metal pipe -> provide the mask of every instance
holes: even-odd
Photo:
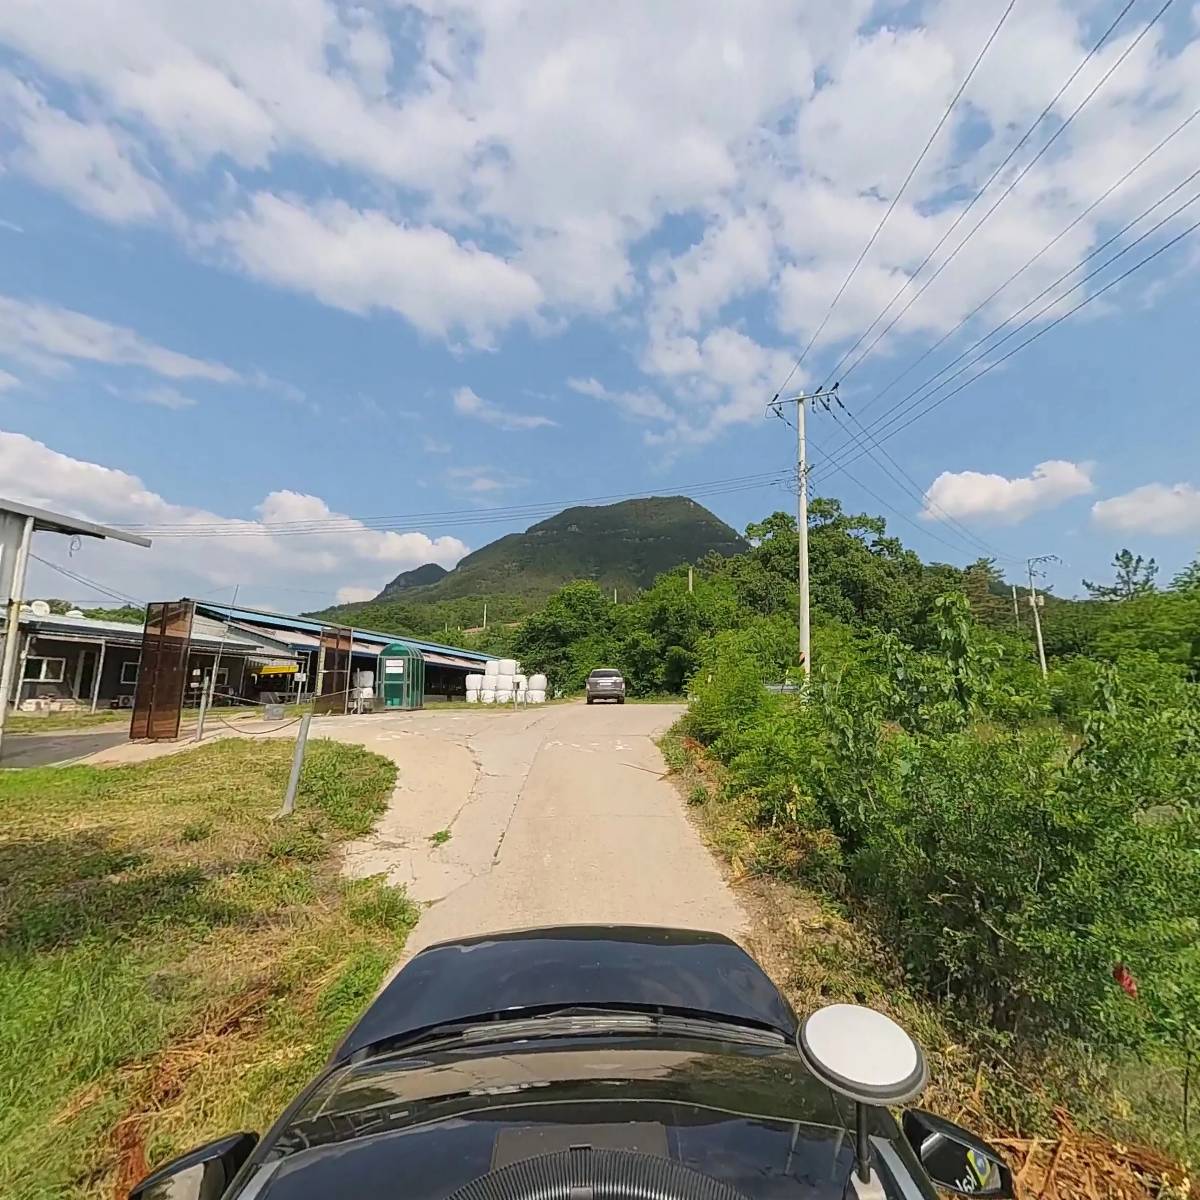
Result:
[[[26,516],[22,522],[19,537],[10,538],[6,527],[4,542],[0,546],[0,555],[7,551],[14,555],[11,574],[5,569],[7,564],[0,560],[0,576],[9,575],[6,602],[6,625],[3,650],[0,660],[0,752],[2,752],[4,726],[11,697],[12,676],[19,637],[20,609],[34,523],[32,516]]]
[[[870,1156],[870,1147],[868,1134],[866,1105],[856,1102],[856,1144],[857,1172],[859,1180],[864,1183],[869,1183],[871,1179]]]
[[[106,642],[102,637],[99,641],[100,649],[93,684],[91,702],[91,713],[96,712],[103,668],[105,660],[106,648]]]

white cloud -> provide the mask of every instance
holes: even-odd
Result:
[[[352,585],[348,585],[337,589],[335,596],[336,601],[340,604],[362,602],[372,600],[378,593],[380,589],[376,587]]]
[[[465,495],[479,499],[498,493],[525,486],[529,481],[524,478],[497,468],[482,466],[451,467],[446,473],[450,486]]]
[[[196,358],[167,349],[143,338],[133,330],[62,307],[0,295],[0,351],[52,372],[73,361],[80,361],[140,367],[165,378],[205,380],[218,383],[232,383],[239,379],[238,373],[222,363]]]
[[[197,401],[172,387],[162,386],[142,390],[134,394],[134,399],[144,403],[172,410],[183,410],[194,406]]]
[[[677,415],[674,409],[653,392],[647,389],[613,391],[605,386],[593,377],[568,379],[567,386],[579,394],[612,404],[631,417],[644,420],[673,421]]]
[[[422,439],[422,448],[425,453],[442,455],[452,453],[452,447],[450,443],[433,437],[425,436]]]
[[[135,165],[136,146],[117,126],[91,121],[80,121],[46,103],[38,92],[0,71],[0,100],[7,123],[21,142],[12,160],[16,168],[42,185],[63,192],[75,205],[104,219],[119,223],[146,220],[171,212],[172,206],[163,188]]]
[[[241,519],[170,501],[151,490],[135,475],[62,454],[24,435],[0,431],[0,478],[14,482],[9,489],[16,499],[112,525],[209,527],[222,522],[221,537],[156,537],[148,550],[117,543],[86,544],[72,557],[72,568],[141,600],[184,594],[201,595],[237,584],[244,599],[253,604],[256,594],[287,595],[292,586],[301,597],[325,584],[331,597],[347,576],[360,580],[376,577],[380,586],[398,572],[434,561],[451,568],[469,549],[461,540],[448,536],[432,538],[423,533],[375,530],[334,511],[319,497],[288,490],[273,491],[262,500],[253,519]],[[337,529],[313,535],[290,535],[271,528],[281,523],[324,521],[337,517]],[[63,561],[66,542],[45,535],[45,556]],[[292,597],[294,611],[312,603]]]
[[[1092,507],[1093,520],[1099,525],[1112,531],[1168,535],[1200,532],[1200,489],[1189,483],[1164,484],[1152,482],[1118,496],[1096,502]]]
[[[0,393],[20,386],[21,382],[18,377],[4,370],[0,370]]]
[[[469,243],[461,243],[437,226],[400,224],[379,211],[361,211],[342,201],[330,201],[311,208],[298,201],[260,191],[253,196],[247,210],[218,224],[214,232],[242,268],[255,278],[313,295],[325,303],[360,314],[379,308],[399,313],[424,333],[444,336],[461,328],[476,344],[488,344],[495,332],[519,319],[533,316],[542,300],[541,290],[532,277],[500,258]]]
[[[555,421],[543,416],[514,413],[480,397],[470,387],[461,387],[453,394],[452,403],[456,413],[508,431],[527,430],[556,425]]]
[[[1049,460],[1036,465],[1029,476],[1009,478],[999,474],[986,474],[974,471],[942,472],[928,488],[926,505],[920,515],[927,520],[953,518],[988,518],[1000,523],[1013,524],[1021,521],[1037,511],[1055,506],[1069,499],[1087,494],[1094,490],[1090,464],[1078,464],[1063,460]]]

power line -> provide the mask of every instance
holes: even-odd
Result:
[[[68,569],[58,564],[31,553],[30,557],[41,564],[78,583],[94,588],[100,594],[138,606],[142,606],[145,602],[133,598]]]
[[[1053,109],[1058,101],[1086,66],[1101,49],[1117,26],[1137,0],[1128,0],[1121,10],[1045,107],[943,234],[911,275],[904,282],[856,341],[843,354],[828,375],[829,380],[836,378],[842,365],[857,349],[928,264],[1029,139],[1039,125]]]
[[[886,436],[891,437],[913,423],[1013,357],[1023,349],[1075,314],[1188,236],[1200,227],[1200,221],[1196,221],[1116,277],[1044,326],[1004,355],[990,363],[982,370],[904,421]],[[855,461],[862,456],[862,452],[830,465],[832,470],[844,470],[843,463]],[[1061,297],[1052,301],[1030,320],[1035,320],[1061,301]]]
[[[1199,191],[1130,243],[1012,329],[1007,334],[941,382],[935,384],[934,380],[956,362],[965,358],[1049,292],[1074,271],[1067,273],[994,329],[990,331],[924,384],[920,385],[894,405],[873,424],[872,428],[876,433],[895,423],[903,412],[909,401],[916,397],[916,404],[937,392],[1049,311],[1152,235],[1200,199]],[[1189,179],[1200,174],[1199,168]],[[887,420],[888,413],[895,414]]]
[[[863,412],[879,402],[900,381],[957,333],[1021,275],[1039,260],[1117,190],[1200,115],[1199,107],[1168,134],[1152,149],[1122,175],[1084,209],[1066,226],[968,313],[951,329],[928,348],[863,405]],[[1126,231],[1176,191],[1177,187],[1124,227],[1117,236]],[[1088,261],[1090,254],[1077,265]]]
[[[1199,168],[1156,200],[1020,307],[962,351],[926,380],[911,390],[872,422],[871,429],[877,431],[895,422],[894,416],[913,401],[926,398],[919,393],[931,395],[1013,336],[1047,310],[1043,308],[1039,313],[1023,322],[978,357],[940,382],[936,381],[990,340],[1040,300],[1077,272],[1088,262],[1110,246],[1199,175]],[[1196,201],[1199,195],[1188,200],[1075,283],[1052,303],[1058,303],[1111,265]],[[852,437],[845,440],[833,453],[840,454],[859,438]]]
[[[1007,554],[989,543],[938,504],[876,438],[872,432],[838,399],[838,405],[861,430],[863,434],[888,461],[895,470],[891,469],[874,454],[870,446],[866,446],[866,452],[894,482],[919,502],[924,504],[931,513],[935,513],[959,531],[960,535],[977,552],[981,549],[987,556],[1016,562],[1020,560],[1015,556]],[[834,419],[839,420],[834,412]],[[933,537],[932,531],[926,530]]]
[[[941,130],[947,121],[987,52],[1015,6],[1016,0],[1010,1],[936,125],[885,212],[832,300],[818,327],[774,395],[776,401],[801,366],[830,319],[835,309],[899,202]]]
[[[326,520],[268,523],[255,523],[233,519],[227,522],[219,522],[137,527],[158,538],[180,537],[184,538],[311,535],[358,531],[362,529],[387,530],[403,523],[419,522],[428,527],[451,525],[456,528],[532,519],[556,514],[563,509],[585,504],[645,497],[644,490],[581,500],[547,501],[517,509],[511,507],[457,510],[438,513],[418,513],[381,517],[332,517]],[[787,470],[780,470],[692,485],[676,485],[675,489],[694,497],[710,497],[773,486]]]
[[[849,366],[840,378],[845,379],[870,355],[874,348],[912,307],[1005,200],[1034,166],[1071,124],[1075,118],[1137,46],[1171,5],[1174,0],[1167,0],[1083,99],[1034,156],[1020,171],[958,245],[938,266],[932,275]]]

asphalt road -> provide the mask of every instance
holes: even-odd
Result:
[[[531,925],[578,922],[664,924],[744,935],[747,920],[688,818],[654,740],[683,710],[674,705],[585,705],[581,703],[527,709],[513,713],[428,711],[402,718],[354,718],[334,735],[392,756],[400,766],[400,783],[391,806],[372,837],[349,847],[346,870],[355,876],[384,872],[426,907],[405,954],[441,940]]]
[[[3,756],[0,760],[0,767],[8,768],[46,766],[64,763],[126,743],[128,739],[128,722],[115,722],[112,727],[77,731],[68,730],[43,733],[6,733],[3,740]]]
[[[586,705],[581,702],[504,711],[432,708],[413,713],[315,719],[311,735],[362,745],[397,762],[398,782],[388,808],[371,835],[346,847],[343,870],[354,878],[383,874],[424,907],[406,948],[406,957],[437,941],[526,926],[562,923],[661,924],[718,931],[743,939],[749,922],[687,816],[654,740],[682,714],[682,705]],[[190,749],[189,744],[130,744],[96,753],[93,762],[133,762]],[[271,727],[246,722],[243,731],[272,736]],[[295,738],[295,724],[290,722],[277,736]],[[218,725],[211,736],[235,736]]]

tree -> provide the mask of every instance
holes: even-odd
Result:
[[[1083,585],[1094,599],[1125,601],[1152,593],[1156,590],[1154,581],[1158,571],[1154,558],[1145,559],[1140,554],[1135,557],[1129,549],[1123,548],[1114,556],[1113,565],[1115,576],[1114,583],[1110,585],[1083,580]]]
[[[1172,580],[1171,589],[1175,591],[1190,592],[1200,592],[1200,552],[1189,565],[1176,574]]]

